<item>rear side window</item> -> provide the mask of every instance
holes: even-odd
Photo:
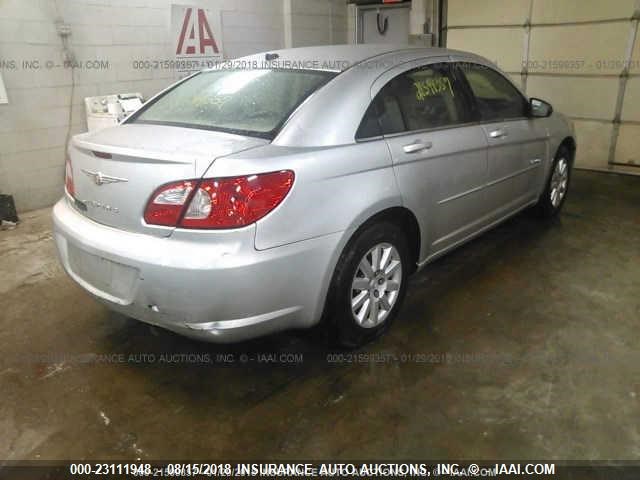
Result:
[[[503,75],[488,67],[477,64],[464,63],[459,66],[466,79],[473,94],[480,119],[486,121],[500,120],[525,116],[527,105],[526,101],[516,88]]]
[[[438,64],[418,68],[397,76],[384,86],[375,98],[366,113],[356,135],[357,139],[403,132],[438,128],[465,122],[465,118],[462,98],[458,86],[449,72],[448,64]]]
[[[381,136],[382,132],[379,121],[379,113],[380,109],[378,105],[378,98],[376,97],[367,110],[356,133],[356,139],[363,139]]]

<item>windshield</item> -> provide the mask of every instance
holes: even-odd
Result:
[[[289,116],[308,96],[333,77],[334,73],[318,71],[258,69],[259,70],[219,70],[202,72],[178,85],[134,114],[128,121],[134,123],[147,123],[217,130],[245,135],[273,138],[279,129]]]

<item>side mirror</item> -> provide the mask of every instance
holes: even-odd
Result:
[[[530,116],[537,118],[542,118],[549,117],[553,113],[553,109],[552,105],[545,101],[537,98],[530,98],[529,105]]]

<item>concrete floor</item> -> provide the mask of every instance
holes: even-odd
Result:
[[[562,218],[547,225],[523,214],[440,260],[412,278],[406,304],[390,334],[362,351],[358,363],[332,363],[327,351],[307,335],[289,333],[230,347],[202,344],[111,314],[64,275],[54,256],[48,209],[23,215],[23,223],[14,231],[0,232],[0,458],[5,459],[298,459],[466,458],[481,459],[639,459],[640,448],[640,178],[577,171]],[[284,353],[303,354],[301,363],[263,363],[260,354]],[[200,363],[160,362],[161,354],[197,354]],[[234,363],[216,361],[221,354],[235,354]]]

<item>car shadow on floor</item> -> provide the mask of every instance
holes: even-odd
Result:
[[[406,301],[388,335],[355,352],[348,352],[330,348],[317,330],[286,332],[236,344],[215,344],[192,340],[162,329],[114,314],[110,325],[102,339],[102,350],[122,353],[127,359],[123,366],[134,375],[138,374],[166,388],[187,393],[193,402],[200,397],[210,407],[212,400],[219,407],[244,407],[261,402],[297,381],[318,375],[339,376],[352,362],[339,361],[355,353],[392,351],[396,352],[409,351],[417,347],[444,350],[449,342],[445,335],[435,335],[432,329],[432,319],[438,315],[439,304],[446,294],[477,277],[482,277],[484,270],[496,262],[508,262],[512,257],[525,254],[538,246],[545,237],[562,228],[561,219],[544,222],[523,213],[437,260],[411,278]],[[466,327],[462,325],[451,325],[450,331],[455,332]],[[212,399],[211,391],[217,392]]]

